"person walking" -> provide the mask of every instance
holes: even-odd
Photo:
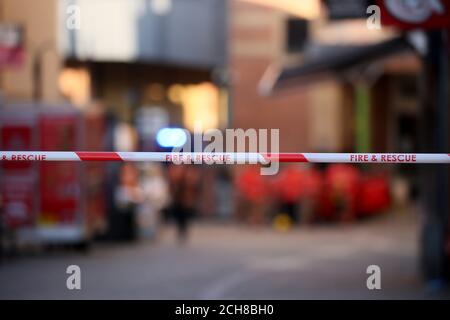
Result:
[[[184,243],[187,239],[190,220],[196,213],[196,206],[199,190],[199,178],[200,180],[199,169],[195,166],[190,166],[174,165],[169,166],[168,171],[170,192],[172,201],[169,210],[177,226],[178,239],[180,243]]]

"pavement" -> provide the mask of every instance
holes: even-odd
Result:
[[[61,250],[25,254],[0,264],[0,299],[393,299],[450,298],[447,292],[434,293],[427,291],[421,278],[418,261],[418,215],[412,210],[402,213],[390,214],[349,225],[335,225],[303,226],[286,233],[279,233],[267,226],[253,227],[232,224],[198,223],[193,225],[188,242],[182,246],[177,242],[173,228],[169,225],[161,229],[156,241],[117,244],[105,243],[96,244],[88,254]],[[66,286],[66,268],[70,265],[78,265],[81,270],[81,290],[68,290]],[[367,267],[371,265],[378,265],[381,271],[381,290],[369,290],[366,284],[368,276]]]

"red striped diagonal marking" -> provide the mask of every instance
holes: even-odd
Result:
[[[122,158],[115,152],[76,152],[77,156],[83,161],[122,161]]]
[[[307,158],[301,153],[277,153],[271,154],[272,153],[267,153],[262,155],[268,160],[272,160],[280,162],[309,162]]]

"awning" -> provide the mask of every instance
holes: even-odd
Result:
[[[269,95],[283,88],[294,87],[312,83],[325,77],[335,76],[341,77],[347,72],[369,64],[395,54],[399,54],[406,51],[413,51],[412,47],[404,37],[399,37],[378,43],[369,45],[340,46],[342,45],[320,45],[314,44],[310,45],[306,48],[301,62],[281,67],[275,64],[270,66],[265,72],[259,84],[259,92],[264,95]]]

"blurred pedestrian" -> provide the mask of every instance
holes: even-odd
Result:
[[[115,191],[115,201],[117,212],[115,219],[117,220],[116,227],[119,238],[124,238],[130,240],[135,239],[137,235],[136,210],[137,206],[142,202],[143,196],[139,181],[139,172],[135,165],[131,163],[125,163],[120,167],[119,180],[119,184]]]
[[[171,197],[171,204],[169,208],[169,212],[174,219],[177,227],[178,237],[179,243],[183,243],[187,240],[190,220],[195,215],[200,185],[200,175],[198,167],[194,165],[181,165],[171,164],[168,168],[169,185]]]
[[[141,167],[141,172],[140,183],[142,191],[142,200],[139,204],[137,210],[137,217],[140,235],[146,237],[154,237],[157,231],[161,212],[163,208],[168,205],[170,198],[168,182],[159,163],[152,163],[148,162],[143,164]]]
[[[238,207],[238,217],[252,224],[259,224],[263,222],[269,199],[270,192],[268,183],[265,176],[261,175],[259,166],[247,166],[240,171],[236,178],[236,187],[237,193],[236,195]]]
[[[302,186],[303,187],[301,211],[301,222],[311,223],[315,220],[316,216],[315,216],[320,206],[320,198],[321,192],[323,188],[323,181],[322,172],[315,166],[311,166],[304,171]]]
[[[303,185],[304,173],[297,165],[289,165],[289,166],[282,168],[281,171],[275,179],[274,189],[278,205],[278,214],[283,214],[287,215],[291,222],[296,224],[299,220],[299,211],[300,199],[304,191]]]
[[[331,201],[334,217],[335,220],[344,221],[352,221],[356,218],[357,208],[357,200],[360,184],[360,171],[355,166],[347,164],[332,164],[327,168],[325,177],[327,188],[327,194]]]
[[[275,205],[275,214],[273,218],[273,225],[276,230],[284,232],[291,229],[292,225],[299,222],[300,208],[300,201],[303,191],[303,171],[296,165],[288,165],[280,168],[280,172],[272,180],[271,187]]]

